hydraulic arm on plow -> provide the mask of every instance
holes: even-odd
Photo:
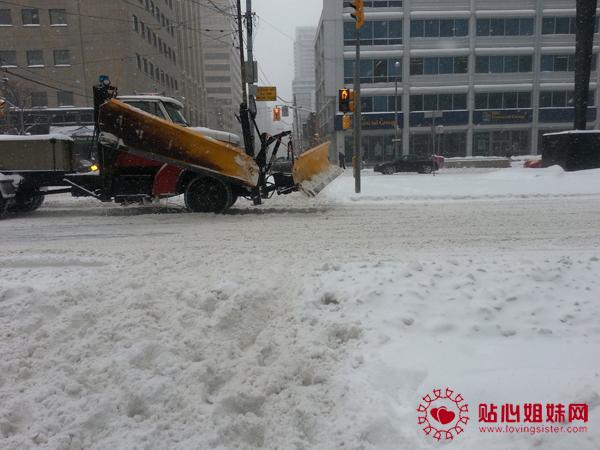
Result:
[[[288,131],[272,136],[265,133],[260,134],[260,148],[255,156],[232,144],[206,136],[200,132],[133,107],[115,98],[115,90],[108,85],[95,88],[95,108],[97,112],[97,130],[99,154],[101,163],[100,172],[104,184],[99,197],[105,201],[115,197],[115,177],[120,171],[118,161],[123,159],[123,153],[163,164],[177,174],[177,183],[173,195],[184,194],[186,206],[194,212],[221,212],[231,207],[238,197],[245,197],[258,204],[275,193],[284,194],[300,191],[310,196],[314,196],[341,173],[340,169],[330,164],[328,158],[330,144],[326,143],[312,149],[291,160],[285,168],[274,164],[284,140],[292,134]],[[254,128],[258,131],[254,117],[247,115]]]

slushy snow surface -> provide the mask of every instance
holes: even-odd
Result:
[[[185,214],[179,199],[155,206],[123,208],[65,196],[50,197],[39,212],[0,221],[0,448],[5,449],[435,449],[502,450],[506,449],[595,450],[600,446],[600,171],[568,174],[554,168],[542,170],[444,171],[434,176],[365,174],[362,197],[352,193],[353,180],[347,173],[313,200],[294,194],[256,208],[240,201],[228,215]],[[478,432],[478,403],[580,403],[590,404],[586,434],[489,434]],[[425,436],[416,422],[420,398],[434,389],[447,387],[462,393],[469,404],[471,421],[464,433],[448,448]]]

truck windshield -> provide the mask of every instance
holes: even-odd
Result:
[[[180,109],[177,105],[171,103],[165,102],[164,105],[166,110],[172,121],[178,124],[185,126],[189,126],[188,122],[185,119]]]
[[[129,101],[125,100],[124,102],[134,107],[142,110],[156,116],[164,119],[165,118],[159,106],[159,102],[139,101]]]

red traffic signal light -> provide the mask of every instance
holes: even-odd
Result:
[[[364,5],[364,0],[355,0],[351,2],[351,7],[356,11],[350,15],[356,20],[356,29],[359,30],[363,27],[365,22]]]
[[[274,107],[273,110],[273,121],[281,121],[281,112],[282,114],[281,108],[277,107]]]

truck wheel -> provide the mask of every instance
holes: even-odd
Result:
[[[220,213],[227,209],[232,203],[232,193],[229,185],[215,178],[209,177],[198,177],[190,182],[184,195],[185,204],[190,211],[198,213]]]
[[[237,195],[233,194],[232,194],[230,203],[227,208],[228,209],[234,205],[235,204],[239,197]]]
[[[1,193],[0,194],[0,219],[1,219],[5,216],[8,211],[8,203],[9,201],[3,197]]]
[[[15,199],[15,203],[8,209],[12,212],[23,213],[32,212],[38,209],[43,203],[45,199],[45,195],[39,191],[35,191],[28,193],[17,193]]]

